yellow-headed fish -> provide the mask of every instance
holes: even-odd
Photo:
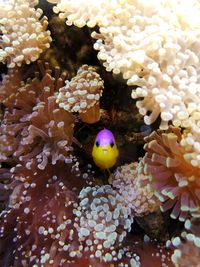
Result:
[[[93,148],[92,155],[94,161],[97,166],[102,169],[108,169],[114,166],[117,160],[119,154],[115,141],[114,137],[111,131],[107,130],[108,129],[103,129],[97,134]]]

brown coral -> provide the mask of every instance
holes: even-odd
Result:
[[[65,186],[65,180],[69,179],[69,176],[73,176],[68,165],[62,166],[62,173],[59,169],[58,165],[56,169],[50,163],[45,170],[38,170],[33,167],[31,171],[19,165],[13,169],[13,180],[19,183],[13,189],[10,199],[9,208],[2,213],[1,220],[1,245],[9,245],[9,249],[4,251],[5,255],[3,258],[5,264],[15,266],[32,266],[35,264],[44,264],[49,259],[50,263],[54,262],[54,266],[59,266],[60,248],[67,254],[69,254],[68,248],[69,238],[73,236],[71,220],[73,216],[72,210],[73,208],[72,204],[75,200],[75,194]],[[12,255],[8,256],[10,251],[12,251]],[[56,254],[57,261],[53,259]],[[74,243],[77,243],[76,238],[74,238]]]
[[[89,123],[93,123],[98,121],[100,117],[100,113],[99,100],[102,94],[103,90],[103,81],[99,75],[96,71],[94,67],[86,65],[83,65],[78,71],[76,76],[70,81],[65,81],[66,85],[59,90],[59,94],[57,96],[57,101],[60,107],[68,111],[75,112],[79,112],[82,121]]]
[[[2,252],[4,266],[27,266],[42,265],[46,267],[50,265],[67,267],[72,266],[87,266],[91,265],[108,267],[113,266],[146,266],[146,254],[148,250],[148,256],[154,264],[148,266],[165,266],[164,263],[168,261],[169,254],[160,244],[158,245],[135,238],[131,239],[131,247],[127,248],[122,245],[122,241],[127,233],[131,228],[132,219],[130,216],[130,210],[124,205],[124,201],[122,197],[108,185],[104,186],[87,187],[83,188],[77,200],[71,181],[76,180],[76,184],[78,191],[83,185],[83,177],[76,178],[77,172],[71,172],[71,165],[61,164],[54,166],[48,164],[45,170],[40,170],[34,167],[30,170],[19,165],[12,169],[12,178],[16,183],[11,194],[9,206],[1,215],[1,226],[0,230],[1,244],[0,251]],[[148,248],[145,253],[143,247]],[[85,235],[90,230],[89,236]],[[104,231],[100,230],[103,226]],[[5,245],[8,249],[4,250]]]
[[[58,104],[56,104],[56,98],[54,94],[63,84],[65,74],[59,74],[60,70],[56,68],[55,77],[52,75],[47,63],[45,68],[40,62],[42,78],[37,77],[27,82],[24,86],[20,86],[14,94],[12,94],[4,101],[5,109],[0,128],[0,145],[1,149],[0,156],[0,161],[9,161],[14,160],[17,162],[25,162],[27,168],[31,167],[32,163],[36,161],[39,169],[44,169],[50,157],[51,163],[54,164],[59,160],[63,161],[67,161],[71,155],[73,134],[73,116],[68,112],[59,108]]]
[[[200,216],[199,206],[200,208],[200,198],[199,194],[200,188],[199,178],[200,174],[199,168],[193,166],[185,160],[184,156],[185,152],[184,148],[180,144],[182,136],[181,131],[179,128],[170,127],[167,131],[160,131],[154,132],[145,138],[146,143],[144,147],[147,152],[144,158],[145,166],[144,168],[145,172],[152,175],[152,183],[156,190],[156,194],[162,203],[161,207],[163,211],[165,211],[172,208],[171,217],[175,218],[179,217],[179,220],[185,220],[188,216],[190,214],[195,217]]]

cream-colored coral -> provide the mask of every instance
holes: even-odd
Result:
[[[185,152],[184,158],[187,161],[192,165],[196,167],[200,168],[200,107],[194,103],[194,106],[198,107],[194,111],[192,115],[189,119],[188,127],[183,131],[182,139],[180,143],[183,148],[184,148]],[[200,98],[196,97],[197,100],[200,100],[198,99]]]
[[[100,31],[92,33],[92,37],[96,39],[94,47],[98,51],[98,58],[102,61],[107,71],[112,71],[117,74],[122,73],[128,84],[138,86],[131,94],[134,99],[139,99],[136,103],[140,113],[144,116],[144,120],[146,124],[151,124],[161,115],[161,129],[168,129],[168,124],[172,122],[174,126],[186,128],[181,144],[186,152],[185,159],[194,166],[200,166],[200,107],[199,103],[200,95],[200,26],[200,2],[197,0],[186,1],[188,0],[118,0],[108,1],[104,0],[94,1],[86,2],[82,0],[56,0],[57,5],[54,9],[61,17],[66,18],[66,22],[69,26],[73,23],[79,27],[86,25],[92,27],[97,24]]]
[[[22,62],[24,62],[28,64],[32,61],[34,61],[39,58],[39,56],[45,49],[49,48],[51,40],[50,31],[46,30],[48,24],[47,17],[42,17],[42,10],[38,8],[36,9],[33,7],[39,2],[35,0],[34,1],[26,0],[7,0],[0,3],[0,31],[1,35],[0,40],[0,62],[7,63],[8,67],[12,68],[16,66],[21,66]]]
[[[102,26],[103,25],[107,25],[108,21],[107,16],[103,16],[102,14],[108,14],[108,10],[110,10],[111,5],[115,5],[118,1],[113,1],[97,0],[99,1],[88,0],[87,2],[79,0],[46,0],[51,3],[57,4],[53,9],[55,13],[59,13],[60,18],[66,19],[67,18],[66,24],[68,25],[72,25],[73,24],[79,27],[82,27],[86,25],[89,27],[93,27],[97,24]]]
[[[150,124],[154,122],[161,113],[161,129],[167,129],[170,121],[176,126],[180,126],[184,127],[189,124],[189,119],[194,111],[194,105],[198,106],[198,97],[200,97],[200,69],[199,65],[200,45],[200,33],[199,29],[200,21],[200,4],[198,0],[186,1],[188,0],[118,0],[108,1],[104,0],[88,2],[82,1],[60,0],[56,1],[57,5],[54,9],[56,13],[60,12],[60,16],[66,19],[68,25],[74,24],[80,27],[87,25],[91,27],[97,24],[100,26],[99,32],[93,32],[91,36],[97,40],[93,47],[98,51],[98,58],[104,62],[103,64],[107,71],[112,71],[117,74],[122,73],[128,84],[139,86],[132,94],[132,98],[144,98],[136,103],[140,113],[145,116],[145,123]],[[147,115],[150,111],[151,115]]]
[[[154,191],[151,185],[151,175],[144,174],[143,165],[142,160],[139,164],[136,162],[129,164],[124,165],[117,169],[116,173],[110,177],[110,182],[115,189],[117,189],[120,194],[124,199],[129,208],[131,208],[134,215],[139,216],[146,215],[159,209],[159,202],[154,195]]]
[[[96,71],[94,67],[86,65],[83,65],[78,71],[76,76],[70,81],[65,81],[66,85],[59,89],[59,93],[57,96],[57,102],[61,108],[63,108],[68,111],[75,112],[84,113],[88,109],[92,107],[97,103],[98,103],[103,91],[104,86],[103,85],[103,81],[99,75]]]
[[[141,114],[145,116],[144,119],[146,124],[150,124],[154,122],[161,113],[161,128],[164,129],[168,128],[168,122],[172,120],[175,126],[185,126],[187,120],[193,111],[192,106],[194,102],[198,106],[198,101],[195,95],[200,95],[199,41],[200,33],[198,29],[200,12],[200,5],[195,1],[190,2],[182,1],[178,4],[174,3],[176,1],[155,1],[132,1],[133,4],[127,4],[115,12],[116,18],[114,21],[110,21],[110,25],[105,27],[100,27],[100,33],[93,33],[92,35],[97,41],[94,47],[99,51],[98,58],[104,61],[104,65],[108,71],[113,70],[114,73],[122,73],[128,84],[139,86],[132,94],[132,98],[143,98],[143,100],[137,101],[137,106]],[[190,25],[188,12],[194,16]],[[152,115],[146,115],[150,111]]]

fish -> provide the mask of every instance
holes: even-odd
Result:
[[[119,155],[119,153],[115,140],[113,133],[110,130],[106,129],[102,129],[97,135],[95,139],[94,146],[93,145],[92,155],[94,163],[101,169],[104,170],[108,170],[113,167],[116,163]]]

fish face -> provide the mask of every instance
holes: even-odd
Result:
[[[102,169],[108,169],[115,165],[116,162],[118,157],[118,150],[115,141],[114,136],[111,131],[107,130],[108,129],[104,129],[98,133],[94,144],[92,154],[95,164]]]

